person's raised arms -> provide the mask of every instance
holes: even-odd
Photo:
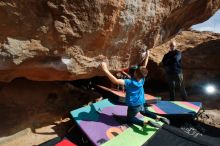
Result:
[[[140,65],[140,66],[144,66],[146,68],[148,63],[150,52],[148,49],[146,52],[146,56],[144,60]]]
[[[106,75],[110,80],[112,83],[120,85],[125,85],[125,81],[122,79],[117,79],[108,69],[106,62],[102,62],[101,65],[102,70],[103,70]]]

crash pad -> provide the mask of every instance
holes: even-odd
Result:
[[[96,86],[100,89],[101,89],[106,93],[111,93],[111,95],[107,97],[111,100],[112,99],[114,99],[114,101],[119,101],[117,102],[125,103],[125,99],[126,93],[123,91],[119,90],[115,90],[104,86],[98,85]],[[161,100],[161,97],[159,97],[153,96],[149,94],[145,94],[145,99],[148,104],[155,103],[160,100]],[[118,98],[115,98],[116,95]],[[115,96],[112,96],[113,95]]]
[[[87,106],[74,110],[70,112],[71,116],[76,123],[87,136],[95,146],[120,146],[124,145],[129,146],[139,146],[145,143],[149,139],[153,136],[158,129],[150,126],[146,126],[142,127],[137,125],[131,124],[132,125],[127,124],[125,118],[127,114],[127,106],[123,105],[117,105],[112,103],[107,99],[98,102],[91,105]],[[150,118],[141,116],[143,115],[138,114],[137,117],[142,118],[146,120],[150,120]]]
[[[148,110],[154,113],[161,115],[177,115],[175,116],[182,115],[190,115],[194,116],[199,112],[202,107],[202,103],[200,102],[195,102],[177,101],[158,101],[158,102],[154,104],[150,104],[150,106],[148,106]]]

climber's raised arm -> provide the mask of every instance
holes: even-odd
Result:
[[[150,52],[151,51],[147,50],[146,53],[145,59],[143,61],[140,65],[140,66],[144,66],[146,68],[148,63]]]
[[[112,83],[119,85],[125,85],[125,81],[122,79],[117,79],[108,69],[106,62],[102,62],[101,65],[101,67],[105,74],[110,80]]]

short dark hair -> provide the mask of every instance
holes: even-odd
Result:
[[[137,71],[138,67],[139,66],[131,66],[129,69],[129,75],[130,73],[131,77],[134,77],[134,73],[136,69]]]
[[[136,74],[138,78],[145,78],[147,76],[148,72],[149,71],[145,68],[147,67],[141,66],[136,69],[138,70],[135,70]]]

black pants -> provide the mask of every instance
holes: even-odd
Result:
[[[155,119],[157,118],[157,115],[151,112],[144,107],[144,105],[140,105],[138,106],[133,107],[129,106],[128,105],[127,116],[127,120],[131,123],[136,124],[142,126],[144,125],[144,121],[143,120],[136,117],[134,116],[138,115],[136,114],[140,112],[142,115]]]
[[[186,100],[187,96],[187,94],[184,86],[183,79],[183,74],[181,73],[179,74],[172,74],[168,75],[169,88],[170,96],[170,100],[174,100],[176,93],[175,95],[175,90],[177,86],[180,92],[180,95],[183,100]]]

